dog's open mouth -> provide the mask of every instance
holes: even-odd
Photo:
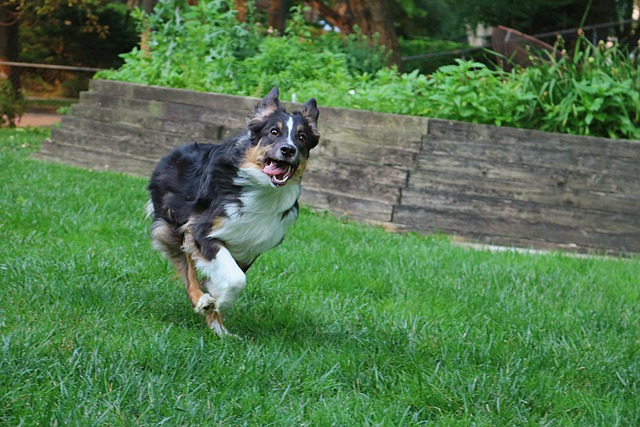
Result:
[[[262,172],[269,176],[272,183],[277,186],[281,186],[285,185],[290,177],[294,174],[296,170],[296,166],[288,162],[274,159],[270,158],[266,158],[264,163],[264,167],[262,170]]]

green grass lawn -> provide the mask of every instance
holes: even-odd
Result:
[[[218,339],[192,310],[183,289],[165,260],[149,246],[149,225],[142,210],[147,199],[145,178],[94,172],[29,159],[47,132],[31,130],[0,131],[0,425],[169,425],[288,426],[513,425],[640,426],[640,259],[582,259],[558,254],[538,255],[476,251],[454,246],[445,239],[393,234],[305,210],[281,246],[261,257],[248,273],[248,286],[225,325],[244,339]]]

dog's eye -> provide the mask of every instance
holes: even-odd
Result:
[[[304,133],[300,133],[298,136],[298,140],[301,142],[305,142],[306,140],[306,135]]]
[[[280,132],[279,131],[278,129],[274,127],[270,130],[270,134],[274,136],[278,136]]]

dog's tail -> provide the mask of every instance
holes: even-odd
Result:
[[[151,218],[154,214],[155,213],[153,204],[151,200],[149,200],[145,205],[144,209],[145,213],[145,219],[147,219]]]

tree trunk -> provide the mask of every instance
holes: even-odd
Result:
[[[140,47],[141,51],[148,55],[150,51],[151,28],[143,28],[140,37]],[[156,4],[158,0],[141,0],[142,9],[143,9],[145,13],[149,15],[152,14]]]
[[[0,3],[0,61],[18,62],[19,42],[18,36],[19,26],[17,3]],[[0,75],[5,74],[11,82],[15,95],[19,93],[21,88],[19,71],[15,67],[7,66],[0,66]]]
[[[358,26],[364,35],[371,36],[379,34],[379,41],[390,51],[389,63],[400,65],[400,59],[397,36],[390,11],[390,0],[377,0],[373,1],[361,0],[350,0],[346,3],[334,2],[329,6],[320,0],[310,0],[306,2],[317,14],[322,16],[329,23],[337,27],[345,34],[350,34],[354,32],[354,27]]]
[[[371,36],[377,33],[380,37],[380,42],[390,50],[390,62],[394,64],[399,64],[400,60],[397,35],[394,27],[389,5],[389,0],[378,0],[374,1],[360,0],[350,0],[351,9],[353,13],[355,22],[362,30],[364,34]]]
[[[289,6],[289,0],[274,0],[270,2],[268,9],[269,21],[269,25],[272,29],[280,34],[284,34],[286,27],[286,20],[288,16]]]
[[[308,6],[310,6],[315,13],[320,16],[331,25],[338,28],[342,32],[346,34],[351,34],[353,31],[353,16],[347,8],[346,3],[337,3],[330,6],[321,1],[310,0],[306,2]]]
[[[246,22],[247,20],[248,13],[247,0],[234,0],[234,7],[237,12],[236,16],[239,22]]]

